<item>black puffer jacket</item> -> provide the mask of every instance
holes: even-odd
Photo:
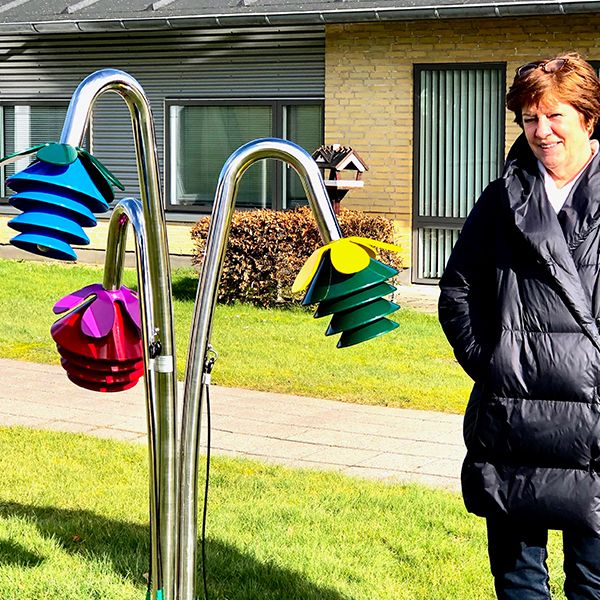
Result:
[[[440,283],[439,319],[462,367],[475,381],[465,416],[464,430],[467,453],[462,472],[463,495],[468,510],[482,516],[505,515],[553,529],[583,528],[600,536],[600,337],[598,327],[600,311],[600,156],[596,155],[571,193],[558,217],[548,201],[535,159],[523,141],[507,162],[503,177],[488,186],[469,215]]]

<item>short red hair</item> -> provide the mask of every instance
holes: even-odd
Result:
[[[507,108],[515,113],[515,120],[522,128],[522,109],[526,106],[537,106],[549,100],[558,101],[573,106],[582,116],[586,127],[593,131],[600,116],[600,81],[594,68],[577,53],[568,53],[545,60],[535,61],[539,65],[528,70],[521,76],[517,73],[506,97]],[[542,66],[555,60],[565,60],[564,65],[552,72],[546,72]]]

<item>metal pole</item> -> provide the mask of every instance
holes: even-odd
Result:
[[[342,238],[341,232],[318,168],[311,156],[300,147],[290,142],[278,139],[268,138],[253,141],[243,146],[233,153],[223,167],[218,181],[204,259],[198,285],[186,371],[179,459],[181,467],[180,473],[179,546],[179,589],[178,600],[194,600],[196,581],[197,492],[197,467],[200,437],[200,420],[203,401],[201,392],[203,375],[219,280],[221,274],[231,220],[240,179],[247,169],[258,160],[269,158],[279,159],[292,166],[299,174],[323,239],[325,243]]]
[[[164,600],[175,600],[174,590],[177,543],[177,453],[176,380],[170,266],[154,129],[149,103],[139,83],[127,73],[113,69],[105,69],[96,72],[84,79],[73,94],[67,113],[60,141],[77,147],[82,143],[94,102],[105,92],[115,92],[123,98],[130,110],[135,144],[138,174],[145,226],[148,272],[147,301],[151,314],[152,331],[144,331],[145,354],[151,359],[147,362],[147,376],[154,391],[152,398],[146,398],[156,406],[149,406],[149,413],[156,415],[156,423],[149,423],[149,437],[156,437],[149,443],[151,455],[156,448],[157,456],[156,473],[150,472],[151,486],[158,490],[157,522],[150,525],[158,530],[156,547],[152,549],[155,566],[153,570],[152,595],[153,600],[161,590]]]
[[[104,270],[103,287],[108,290],[118,290],[122,285],[122,275],[124,265],[128,225],[132,226],[135,238],[138,291],[142,324],[145,339],[151,338],[155,328],[153,319],[154,312],[152,302],[149,258],[146,229],[142,206],[139,200],[134,198],[125,198],[115,206],[110,219]],[[146,366],[144,382],[145,387],[149,445],[149,504],[151,549],[151,573],[157,575],[151,577],[150,585],[155,595],[161,587],[160,543],[158,525],[160,521],[158,480],[160,449],[157,445],[158,433],[156,386],[154,378],[153,359],[149,354],[148,344],[143,344],[144,360]]]

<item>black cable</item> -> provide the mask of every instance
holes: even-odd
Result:
[[[208,496],[210,472],[210,458],[211,436],[210,398],[209,389],[209,385],[206,385],[206,399],[207,421],[207,440],[206,463],[205,489],[203,503],[202,529],[201,538],[202,570],[204,593],[205,600],[209,600],[207,585],[206,552],[206,530],[207,512]]]
[[[159,497],[159,484],[156,475],[158,472],[158,460],[154,446],[150,444],[150,459],[154,464],[154,484],[150,493],[154,495],[154,515],[152,509],[151,505],[149,509],[149,521],[154,528],[157,541],[157,546],[156,551],[157,555],[156,560],[158,573],[157,574],[157,589],[161,590],[163,585],[162,576],[162,552],[160,536],[160,512],[156,508],[156,503]],[[147,402],[148,420],[148,425],[149,429],[148,433],[149,439],[156,439],[156,434],[155,430],[156,418],[154,402]],[[147,588],[147,598],[151,597],[153,578],[153,556],[150,552]],[[156,352],[160,353],[160,342],[156,342],[151,345],[149,353],[153,359],[157,356]]]
[[[201,536],[202,575],[203,579],[204,599],[209,600],[207,580],[206,555],[206,533],[207,513],[210,472],[211,440],[211,421],[210,398],[210,376],[216,359],[213,357],[206,362],[205,367],[204,387],[206,403],[207,423],[206,460],[205,490],[204,491]]]

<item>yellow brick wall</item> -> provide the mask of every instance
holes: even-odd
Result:
[[[507,62],[507,84],[512,81],[515,68],[528,61],[572,50],[582,53],[588,60],[600,60],[600,44],[597,31],[600,26],[600,15],[563,16],[550,17],[474,19],[362,24],[331,25],[326,28],[325,144],[339,143],[354,147],[370,168],[363,178],[366,186],[362,189],[349,191],[342,205],[383,215],[395,220],[399,243],[404,247],[404,265],[410,265],[412,192],[413,114],[413,64],[468,62]],[[519,132],[511,114],[506,115],[506,144],[510,145]]]

